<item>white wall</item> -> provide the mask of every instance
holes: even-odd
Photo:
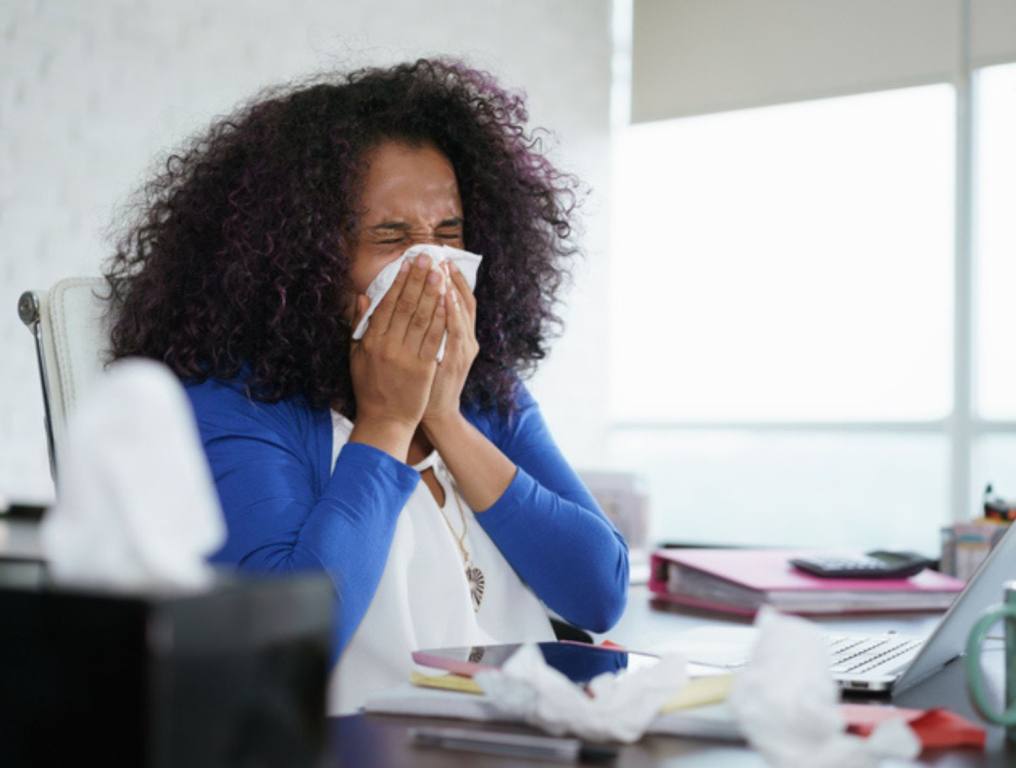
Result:
[[[596,464],[602,443],[605,394],[606,199],[609,127],[610,47],[609,0],[451,0],[446,2],[290,0],[284,3],[261,0],[124,1],[7,0],[0,5],[0,307],[0,347],[3,351],[0,395],[0,497],[44,500],[52,496],[42,425],[42,406],[30,336],[16,317],[16,300],[22,289],[45,287],[70,274],[96,274],[110,249],[103,235],[115,209],[141,181],[157,156],[263,86],[313,71],[389,62],[431,54],[459,55],[528,93],[532,123],[553,129],[560,145],[552,152],[557,163],[580,174],[594,189],[586,211],[586,260],[577,270],[568,310],[568,331],[532,385],[560,443],[576,465]]]

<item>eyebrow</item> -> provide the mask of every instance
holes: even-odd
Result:
[[[372,231],[379,230],[396,230],[407,231],[411,229],[410,225],[404,221],[395,221],[387,220],[368,228]],[[441,221],[434,229],[439,229],[458,226],[462,226],[463,220],[461,217],[453,217]]]

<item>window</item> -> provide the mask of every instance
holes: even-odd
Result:
[[[977,204],[975,218],[975,251],[977,259],[977,325],[979,337],[979,368],[976,387],[978,412],[986,418],[1016,419],[1016,346],[1013,331],[1016,322],[1016,160],[1016,63],[984,69],[979,75],[975,144],[978,160],[975,182]]]
[[[1016,319],[1016,216],[1016,144],[1016,63],[985,68],[978,75],[975,139],[977,161],[974,188],[977,203],[974,220],[974,252],[976,257],[975,312],[978,345],[976,351],[975,405],[977,416],[973,458],[972,493],[979,495],[988,482],[1006,496],[1016,496],[1016,395]]]
[[[938,528],[949,520],[950,436],[946,426],[953,407],[953,302],[956,104],[953,86],[941,84],[627,126],[617,140],[611,286],[611,455],[616,466],[645,474],[654,504],[654,538],[704,542],[938,548]],[[1009,399],[998,406],[1016,412],[1016,355],[1011,351]],[[1016,185],[1016,164],[1009,163],[1009,184]],[[1016,438],[1008,457],[1016,467]]]

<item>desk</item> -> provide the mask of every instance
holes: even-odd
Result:
[[[490,758],[472,754],[413,748],[407,743],[406,728],[426,724],[525,732],[524,727],[459,721],[374,715],[358,715],[331,719],[329,729],[333,755],[327,764],[352,768],[384,768],[408,765],[432,768],[456,766],[536,768],[561,764]],[[745,746],[651,735],[634,745],[623,747],[616,768],[717,766],[721,768],[765,765],[761,758]],[[718,618],[714,616],[684,611],[652,609],[646,587],[632,587],[628,607],[619,624],[607,636],[634,649],[665,643],[673,634]],[[967,698],[963,663],[954,663],[932,678],[900,695],[895,704],[921,708],[945,706],[979,723]],[[925,752],[921,764],[945,768],[1016,766],[1016,749],[1006,747],[1003,728],[989,728],[986,752],[967,749]],[[38,578],[36,571],[41,568],[36,525],[6,522],[0,526],[0,568],[32,568],[32,574],[18,570],[18,580]],[[829,618],[818,621],[831,631],[877,632],[889,629],[920,635],[929,633],[938,619],[936,615],[912,614],[897,617]],[[1003,659],[1001,650],[983,651],[989,684],[1000,704],[1003,690]],[[749,624],[747,620],[730,619],[736,623]]]
[[[335,760],[332,765],[362,768],[409,765],[431,768],[443,766],[474,766],[478,768],[516,766],[533,768],[560,764],[495,758],[412,747],[407,742],[406,728],[426,724],[525,732],[524,727],[459,721],[374,715],[357,715],[331,719],[329,726]],[[624,747],[615,765],[619,768],[639,768],[677,766],[682,768],[764,766],[763,758],[743,745],[651,735],[634,745]],[[717,619],[704,614],[652,609],[646,587],[632,587],[628,609],[609,637],[632,648],[663,643],[677,632]],[[932,678],[900,695],[894,704],[922,708],[945,706],[979,723],[966,696],[965,677],[962,663],[954,663]],[[929,751],[922,756],[922,764],[946,768],[1016,765],[1016,749],[1007,749],[1002,728],[989,728],[986,752],[968,749]],[[819,621],[831,631],[876,632],[891,628],[912,634],[927,634],[936,623],[937,615],[910,615],[903,617],[830,618]],[[1003,683],[1002,652],[993,650],[984,653],[988,679],[1000,702]]]

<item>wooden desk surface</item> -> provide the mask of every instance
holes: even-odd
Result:
[[[358,715],[330,719],[333,765],[363,768],[410,765],[428,768],[442,766],[475,766],[479,768],[552,766],[561,764],[493,757],[412,747],[408,741],[407,729],[414,726],[437,725],[532,733],[526,727],[423,718],[379,715]],[[723,768],[766,765],[760,756],[744,745],[652,735],[633,745],[623,747],[615,764],[618,768],[719,766]],[[626,614],[608,637],[631,648],[647,648],[663,644],[677,632],[718,619],[710,615],[652,608],[645,587],[632,587]],[[965,677],[962,663],[953,663],[933,678],[901,694],[894,704],[924,708],[945,706],[979,723],[966,694]],[[1016,765],[1016,750],[1006,746],[1003,728],[989,728],[986,751],[967,749],[925,751],[920,764],[949,768]],[[927,634],[937,621],[937,615],[910,615],[903,617],[877,617],[823,619],[820,623],[834,630],[876,632],[892,628],[904,633]],[[984,651],[989,681],[1000,703],[1003,684],[1002,652]]]

